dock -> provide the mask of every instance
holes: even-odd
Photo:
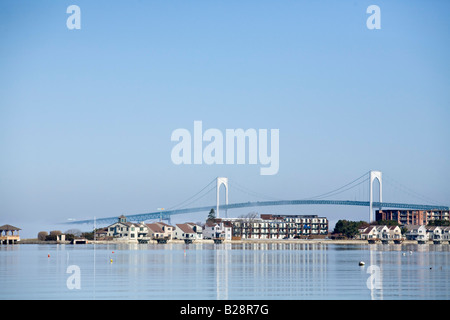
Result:
[[[87,244],[88,242],[89,241],[85,238],[76,238],[74,239],[73,239],[71,243],[75,245],[78,244]]]
[[[21,229],[8,224],[0,227],[0,244],[15,244],[19,242],[20,240],[19,232]]]
[[[156,240],[158,244],[167,244],[168,240],[168,238],[158,238],[154,239]]]

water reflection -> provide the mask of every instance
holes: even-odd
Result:
[[[416,244],[391,245],[377,244],[367,246],[370,252],[370,266],[379,266],[378,281],[379,286],[375,287],[369,287],[371,299],[377,300],[381,299],[385,299],[384,293],[388,293],[387,299],[428,299],[432,298],[437,299],[445,299],[449,297],[450,293],[450,289],[447,281],[450,276],[450,256],[448,253],[450,250],[450,246],[446,244],[426,244],[422,245]]]
[[[305,241],[292,243],[271,243],[267,242],[210,244],[194,243],[189,245],[173,243],[163,244],[144,244],[66,245],[27,245],[0,247],[0,283],[11,288],[7,298],[72,299],[222,299],[226,300],[267,299],[450,299],[450,245],[385,244],[363,245],[340,245]],[[69,290],[66,286],[67,275],[66,270],[69,265],[79,265],[82,275],[81,290]],[[359,266],[359,261],[365,261],[365,266]]]
[[[215,245],[215,255],[214,264],[216,276],[216,299],[229,299],[230,287],[233,293],[232,299],[254,299],[261,296],[283,299],[294,299],[299,297],[320,296],[326,290],[327,276],[327,247],[319,244],[258,243],[232,244],[225,243],[220,245]]]

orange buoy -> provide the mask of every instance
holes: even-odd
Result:
[[[50,254],[48,254],[48,258],[50,258]]]

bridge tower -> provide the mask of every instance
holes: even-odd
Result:
[[[225,199],[225,204],[228,205],[228,178],[224,177],[217,177],[216,196],[216,217],[219,218],[219,203],[220,205],[219,197],[219,193],[221,185],[224,185],[225,187],[226,194]],[[225,210],[225,217],[227,217],[227,210]]]
[[[382,172],[380,171],[370,171],[370,176],[369,183],[370,181],[369,192],[369,198],[370,196],[369,203],[369,223],[375,220],[375,215],[373,212],[373,183],[375,179],[377,179],[379,183],[379,202],[382,203]],[[380,208],[381,210],[381,205]]]

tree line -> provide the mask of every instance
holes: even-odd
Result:
[[[70,229],[63,233],[62,232],[58,230],[54,230],[49,233],[45,231],[40,231],[37,236],[37,239],[41,241],[56,241],[58,236],[64,234],[65,236],[65,240],[67,241],[71,241],[75,239],[76,238],[85,238],[88,240],[93,240],[94,238],[94,232],[81,232],[80,230],[76,229]]]

